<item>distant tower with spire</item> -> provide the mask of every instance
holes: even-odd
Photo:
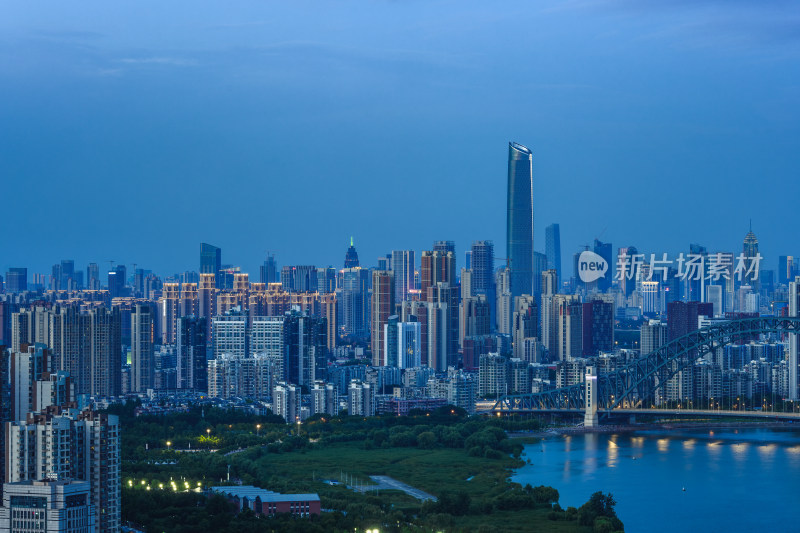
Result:
[[[353,237],[351,236],[349,248],[347,250],[344,263],[344,268],[353,268],[359,266],[359,260],[357,252],[354,246]]]
[[[759,252],[758,249],[758,240],[752,230],[752,221],[750,221],[750,226],[749,231],[745,237],[743,243],[743,254],[745,258],[745,264],[748,271],[756,260]],[[758,272],[753,272],[744,276],[743,275],[742,284],[750,285],[756,293],[759,288]],[[758,264],[756,264],[754,268],[758,268]]]

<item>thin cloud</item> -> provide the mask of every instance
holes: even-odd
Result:
[[[157,65],[180,66],[197,66],[198,62],[193,59],[180,58],[172,57],[162,56],[160,57],[128,58],[123,58],[118,61],[122,63],[132,65]]]

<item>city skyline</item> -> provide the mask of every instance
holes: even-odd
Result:
[[[325,262],[321,261],[294,261],[290,258],[284,260],[272,250],[260,256],[251,257],[254,264],[248,267],[245,263],[230,259],[223,244],[212,248],[222,250],[222,267],[229,265],[241,268],[241,272],[250,274],[253,279],[258,279],[264,262],[269,254],[278,266],[309,265],[319,268],[334,267],[337,271],[343,269],[348,248],[361,249],[351,236],[342,248],[338,261]],[[86,269],[93,263],[98,266],[101,286],[106,285],[109,268],[104,268],[103,262],[108,265],[109,261],[97,261],[89,260],[84,263],[71,257],[51,260],[50,265],[37,269],[21,262],[9,262],[6,266],[0,265],[0,275],[4,277],[10,268],[27,268],[28,283],[32,283],[34,274],[41,274],[50,277],[54,265],[64,261],[74,262],[75,271],[85,278]],[[194,243],[195,251],[189,257],[178,259],[175,264],[180,266],[175,269],[159,269],[147,264],[138,263],[134,260],[128,263],[114,262],[114,268],[136,266],[161,276],[179,275],[185,272],[203,273],[202,267],[197,259],[199,246],[210,246],[208,242]],[[790,251],[783,250],[773,254],[765,251],[763,241],[759,238],[760,270],[772,270],[776,272],[780,269],[779,258],[783,256],[798,257]],[[564,282],[573,276],[573,256],[585,249],[592,249],[592,243],[588,242],[571,250],[565,250],[562,243],[562,274]],[[637,246],[638,253],[644,253],[646,262],[650,260],[650,254],[656,254],[657,259],[665,252],[672,260],[682,253],[687,256],[690,252],[690,245],[694,245],[697,241],[690,241],[685,247],[675,250],[667,250],[660,248],[649,249]],[[465,267],[465,253],[469,252],[473,243],[485,240],[494,242],[497,249],[497,241],[490,239],[474,239],[460,248],[457,242],[455,255],[458,268]],[[735,258],[742,251],[743,237],[738,243],[728,248],[719,247],[705,242],[705,247],[709,253],[733,253]],[[379,261],[398,249],[388,246],[385,254],[378,254],[373,261],[360,252],[362,268],[376,268]],[[612,240],[606,243],[612,245],[613,261],[617,261],[617,252],[622,248],[629,247],[629,242]],[[434,249],[434,241],[408,250],[416,253]],[[132,267],[127,273],[126,281],[135,275]],[[542,249],[535,252],[544,253],[544,238],[539,241]],[[499,268],[504,261],[498,259],[495,268]],[[418,271],[421,262],[417,259],[414,264]],[[748,229],[747,234],[758,233]]]
[[[537,222],[534,242],[544,243],[546,225],[560,223],[564,265],[578,247],[596,238],[619,245],[677,253],[693,241],[725,250],[737,250],[751,218],[769,266],[779,254],[798,254],[800,244],[775,203],[800,192],[795,151],[798,144],[797,39],[783,27],[796,11],[780,1],[738,6],[707,2],[637,6],[630,2],[551,3],[501,12],[478,3],[432,2],[423,7],[378,1],[360,10],[328,7],[248,5],[230,9],[191,5],[192,21],[185,20],[186,2],[159,5],[143,19],[134,10],[96,5],[93,18],[53,2],[34,7],[9,3],[0,26],[7,39],[0,46],[0,81],[8,90],[0,109],[6,127],[0,134],[0,168],[6,197],[24,200],[38,215],[7,217],[0,270],[26,262],[33,271],[45,272],[55,260],[135,262],[161,272],[184,269],[198,242],[217,243],[232,261],[253,272],[268,248],[285,264],[336,264],[351,234],[366,265],[393,249],[425,249],[434,239],[454,240],[459,257],[473,240],[505,241],[506,143],[512,139],[533,150]],[[235,194],[238,201],[214,207],[208,199]],[[151,208],[159,214],[132,220],[131,215]],[[377,18],[385,22],[377,33],[368,22]],[[408,217],[409,205],[426,217]],[[137,30],[139,19],[150,31]]]

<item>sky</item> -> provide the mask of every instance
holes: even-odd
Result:
[[[573,253],[595,238],[652,253],[688,251],[690,242],[715,250],[739,252],[751,219],[767,268],[776,268],[778,254],[800,255],[794,205],[800,189],[800,4],[791,1],[697,0],[581,0],[502,3],[470,0],[253,1],[5,1],[0,4],[0,198],[5,211],[0,224],[0,274],[13,265],[45,274],[60,259],[74,259],[78,269],[93,261],[105,268],[109,260],[166,274],[198,269],[200,241],[222,247],[223,263],[238,265],[255,277],[268,249],[280,263],[341,267],[352,235],[363,266],[394,249],[431,250],[433,240],[455,240],[459,267],[472,240],[492,239],[497,257],[505,257],[507,146],[512,139],[533,150],[535,248],[544,252],[544,228],[559,222],[565,269]]]

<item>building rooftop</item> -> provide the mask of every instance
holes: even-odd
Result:
[[[307,501],[319,501],[319,497],[317,493],[295,494],[282,494],[252,486],[223,486],[219,487],[210,487],[213,492],[233,497],[237,497],[241,499],[246,498],[251,501],[260,498],[262,502],[284,502]]]

